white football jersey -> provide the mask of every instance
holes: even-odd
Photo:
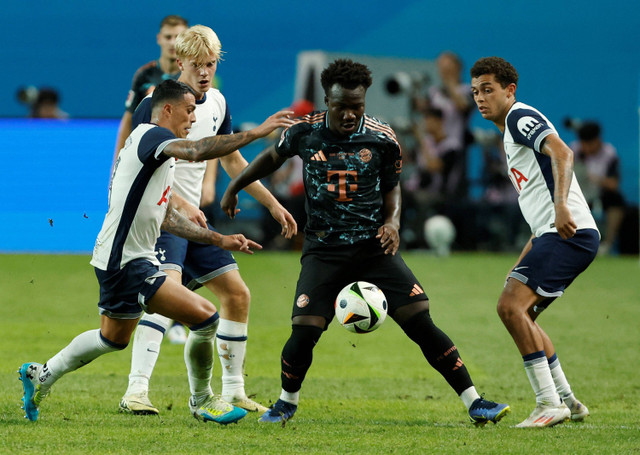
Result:
[[[219,134],[231,134],[231,120],[225,98],[218,89],[210,88],[201,101],[197,99],[195,113],[196,120],[186,138],[194,141]],[[202,183],[206,167],[206,161],[198,162],[176,159],[176,166],[174,187],[177,193],[195,206],[199,208],[202,189]],[[139,124],[151,122],[151,95],[148,95],[140,104],[133,115],[132,124],[134,128]]]
[[[522,214],[536,237],[549,232],[557,232],[555,227],[554,190],[554,182],[550,157],[542,153],[540,148],[543,141],[549,134],[558,134],[553,125],[544,115],[534,108],[517,101],[509,111],[505,119],[504,148],[507,160],[508,174],[516,190],[519,194],[518,200]],[[595,222],[574,174],[573,174],[568,196],[568,206],[579,229],[591,228],[597,230]]]
[[[155,243],[160,234],[160,226],[164,220],[174,178],[175,160],[161,152],[168,144],[178,140],[170,130],[151,124],[142,124],[135,129],[128,138],[115,163],[109,189],[109,208],[94,247],[91,264],[102,270],[119,270],[133,259],[144,258],[159,266],[154,251]]]

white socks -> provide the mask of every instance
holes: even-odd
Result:
[[[242,398],[246,396],[244,388],[244,362],[246,350],[247,336],[247,323],[237,322],[225,319],[220,319],[216,337],[217,352],[222,366],[222,398],[227,401],[232,401],[236,398]]]
[[[460,395],[460,397],[467,409],[468,410],[469,410],[472,404],[476,399],[480,398],[480,396],[477,392],[474,386],[471,386],[463,391]]]
[[[291,393],[286,391],[282,388],[281,394],[279,398],[284,401],[292,404],[297,406],[299,401],[299,391]]]
[[[557,392],[564,402],[571,408],[576,399],[566,378],[559,361],[555,353],[554,356],[549,359],[549,366],[551,373]]]
[[[544,351],[540,351],[523,357],[525,370],[531,385],[536,395],[536,403],[539,405],[554,406],[559,406],[561,401],[556,389],[552,375]]]
[[[228,401],[238,398],[245,397],[243,372],[247,337],[247,324],[219,318],[209,334],[206,328],[197,331],[194,335],[189,334],[185,348],[185,355],[191,391],[198,399],[213,394],[210,385],[213,367],[213,336],[217,334],[216,338],[217,350],[222,368],[222,398]],[[164,333],[171,325],[172,320],[158,314],[145,314],[138,325],[133,342],[131,368],[128,387],[125,395],[148,392],[150,379],[158,357]],[[206,366],[198,367],[200,360],[211,356]]]
[[[149,388],[149,381],[159,355],[161,343],[165,332],[171,324],[172,320],[159,314],[149,314],[145,313],[139,323],[134,336],[132,348],[131,368],[129,376],[129,384],[125,396],[127,395],[148,392]]]
[[[218,314],[216,313],[206,322],[190,328],[184,351],[184,357],[187,368],[188,377],[191,394],[195,397],[197,404],[201,404],[205,399],[213,394],[210,383],[211,379],[214,361],[213,353],[214,351],[213,341],[218,325]]]
[[[47,361],[43,367],[40,377],[40,382],[43,389],[48,390],[54,382],[65,374],[75,370],[89,363],[100,356],[107,353],[123,349],[127,346],[125,345],[118,345],[110,342],[101,336],[99,328],[82,333],[74,338],[69,344]]]

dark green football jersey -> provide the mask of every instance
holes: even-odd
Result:
[[[126,110],[133,113],[141,101],[149,94],[163,81],[167,79],[177,80],[181,72],[171,74],[163,72],[161,68],[158,60],[147,63],[139,68],[134,75],[131,88],[128,95],[125,105]]]
[[[378,228],[384,223],[383,196],[398,184],[402,166],[401,150],[394,132],[389,125],[365,114],[356,132],[346,137],[337,136],[327,128],[326,111],[305,115],[300,121],[284,131],[275,149],[281,156],[292,157],[297,155],[303,160],[303,177],[305,190],[307,221],[305,232],[307,240],[333,245],[350,244],[377,236]]]

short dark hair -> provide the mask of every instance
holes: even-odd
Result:
[[[160,29],[166,25],[168,26],[172,26],[183,25],[188,28],[188,21],[182,17],[178,15],[169,15],[165,17],[161,21],[160,25]]]
[[[332,87],[336,83],[345,88],[349,89],[353,89],[361,85],[366,89],[370,88],[372,81],[371,72],[367,66],[363,64],[355,62],[349,59],[337,59],[321,72],[321,83],[326,95]]]
[[[151,100],[151,108],[152,112],[157,106],[163,105],[168,102],[177,101],[182,100],[185,94],[190,93],[196,96],[196,94],[193,89],[186,84],[182,82],[175,81],[171,79],[164,80],[157,86],[153,92]]]
[[[41,88],[38,93],[37,98],[34,105],[40,105],[46,103],[57,104],[59,101],[59,95],[58,91],[52,88]]]
[[[450,58],[457,65],[459,70],[462,70],[463,66],[463,63],[459,55],[455,53],[452,51],[444,51],[439,54],[438,58],[445,57]]]
[[[423,113],[424,117],[434,117],[442,120],[444,115],[442,109],[437,108],[433,107],[429,107],[424,109]]]
[[[582,141],[590,141],[599,138],[601,134],[601,129],[600,125],[596,122],[592,121],[586,121],[578,128],[577,133],[578,138]]]
[[[476,78],[483,75],[492,74],[495,76],[496,81],[500,84],[502,88],[506,88],[509,84],[513,84],[517,85],[518,79],[518,74],[515,68],[508,62],[502,58],[498,57],[486,57],[477,60],[471,69],[470,72],[472,78]]]

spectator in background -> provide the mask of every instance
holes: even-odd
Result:
[[[446,136],[457,142],[456,147],[464,151],[474,141],[468,127],[468,122],[474,106],[469,84],[462,82],[462,62],[458,55],[450,51],[443,51],[437,58],[436,63],[439,76],[439,84],[435,84],[429,87],[425,95],[415,96],[412,100],[412,110],[419,112],[424,112],[430,108],[440,109],[443,114],[443,123]]]
[[[441,84],[431,86],[428,91],[428,107],[439,109],[443,112],[443,123],[446,136],[457,142],[456,147],[464,151],[472,141],[468,129],[468,121],[473,109],[473,102],[470,85],[462,82],[462,62],[458,55],[450,51],[444,51],[437,58],[437,66]]]
[[[465,202],[467,194],[466,162],[462,143],[459,138],[448,134],[446,130],[443,110],[429,106],[423,113],[423,125],[414,125],[413,132],[416,147],[408,152],[409,160],[414,162],[411,174],[402,184],[406,201],[405,220],[414,233],[422,232],[422,227],[427,218],[437,214],[447,215],[452,220],[461,233],[463,228],[455,220],[463,222],[457,214],[457,207]],[[409,237],[403,239],[408,242]]]
[[[474,105],[469,84],[462,82],[462,62],[458,55],[450,51],[444,51],[439,54],[436,61],[440,82],[428,88],[426,95],[423,99],[414,99],[413,105],[414,109],[427,114],[424,125],[435,130],[441,130],[437,134],[443,134],[438,143],[440,161],[432,158],[427,160],[427,175],[434,176],[439,174],[447,180],[442,190],[441,201],[433,201],[431,197],[426,202],[428,207],[421,207],[420,196],[413,202],[411,196],[406,197],[406,202],[418,204],[415,212],[418,216],[413,220],[418,224],[424,221],[424,217],[433,214],[434,202],[437,203],[435,212],[448,216],[454,224],[458,233],[455,246],[465,249],[474,248],[473,233],[468,219],[471,208],[467,196],[467,149],[473,140],[468,128],[468,123]],[[425,150],[423,139],[417,142],[419,149]],[[416,165],[420,166],[420,156],[425,153],[418,153]],[[448,149],[446,160],[443,153],[444,148]],[[416,224],[417,233],[423,229]],[[427,137],[435,135],[427,131]],[[428,182],[422,181],[423,186]],[[432,152],[431,156],[437,156]]]
[[[66,119],[70,116],[66,112],[62,111],[59,106],[60,98],[59,94],[56,89],[48,88],[41,88],[38,92],[38,94],[34,102],[31,107],[30,117],[35,118],[60,119]]]
[[[520,251],[522,244],[526,242],[530,235],[529,226],[522,217],[518,203],[518,194],[514,189],[507,173],[507,164],[502,137],[498,132],[478,129],[474,131],[474,142],[481,151],[483,160],[482,172],[480,176],[483,189],[482,197],[476,204],[476,240],[478,248],[482,250],[499,251]]]
[[[457,137],[447,134],[445,127],[444,112],[437,108],[428,108],[424,113],[424,132],[417,130],[415,134],[417,149],[416,159],[420,172],[420,187],[425,189],[435,197],[452,198],[464,197],[467,193],[462,145]]]
[[[507,165],[506,158],[503,152],[504,148],[501,135],[488,131],[476,130],[475,135],[475,141],[482,151],[483,163],[483,171],[481,177],[484,190],[482,198],[491,203],[500,204],[506,202],[512,202],[517,204],[517,192],[513,192],[513,187],[506,171]]]
[[[33,118],[62,119],[66,119],[70,116],[59,108],[60,100],[60,95],[56,89],[44,87],[40,88],[31,85],[18,88],[16,95],[17,100],[29,108],[28,117]]]
[[[587,121],[577,128],[578,140],[571,143],[570,147],[575,153],[575,163],[576,173],[589,205],[598,219],[603,219],[598,214],[604,215],[604,238],[598,251],[602,254],[607,254],[616,243],[625,212],[625,201],[619,189],[620,176],[619,159],[615,148],[610,143],[602,141],[601,127],[597,122]]]
[[[151,93],[156,86],[164,80],[169,79],[177,80],[180,74],[175,49],[175,41],[179,33],[188,27],[187,20],[177,15],[168,15],[161,22],[159,32],[156,37],[161,53],[159,59],[148,63],[139,68],[134,75],[131,88],[128,94],[125,104],[125,111],[120,122],[115,148],[114,161],[132,130],[132,115],[141,100]]]

